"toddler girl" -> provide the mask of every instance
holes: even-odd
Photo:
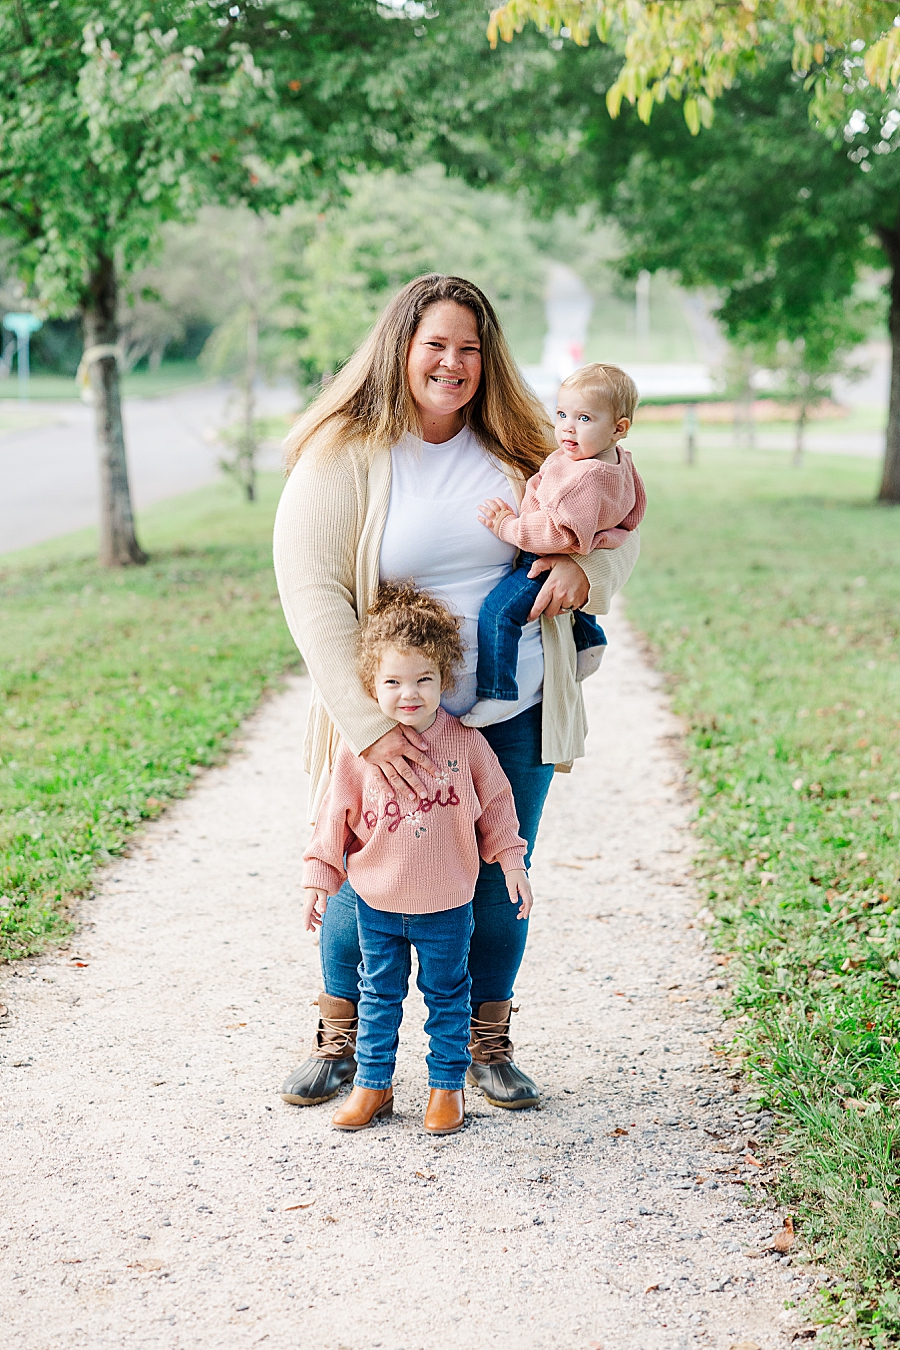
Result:
[[[428,1008],[430,1098],[423,1125],[430,1134],[450,1134],[462,1128],[470,1025],[469,945],[473,927],[472,900],[481,858],[502,866],[511,903],[520,904],[519,919],[526,919],[534,902],[524,864],[526,841],[521,838],[510,786],[486,740],[440,708],[441,691],[451,687],[463,655],[459,620],[429,594],[409,584],[384,584],[360,631],[358,664],[362,682],[384,713],[425,737],[430,758],[440,771],[425,796],[410,808],[392,797],[367,764],[341,743],[310,845],[304,856],[304,924],[311,931],[322,922],[328,897],[336,893],[346,877],[357,892],[357,920],[362,954],[356,1075],[351,1095],[332,1117],[335,1128],[359,1130],[392,1113],[392,1086],[403,1000],[408,990],[412,946],[419,956],[418,984]]]
[[[642,519],[647,505],[644,487],[628,453],[618,443],[629,431],[639,397],[634,381],[619,367],[595,363],[581,368],[563,382],[559,393],[555,431],[558,449],[548,456],[540,471],[528,481],[518,517],[513,507],[500,499],[490,499],[479,508],[479,519],[498,537],[522,549],[518,567],[489,593],[480,610],[478,630],[477,703],[461,721],[472,728],[515,716],[518,697],[516,674],[519,639],[545,577],[530,575],[539,554],[587,554],[597,548],[618,548]],[[602,629],[593,617],[577,610],[573,619],[578,681],[597,670],[607,642]]]

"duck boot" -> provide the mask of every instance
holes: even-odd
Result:
[[[309,1058],[287,1078],[281,1090],[282,1100],[290,1104],[306,1106],[322,1103],[333,1097],[345,1083],[352,1081],[356,1071],[355,1049],[358,1024],[357,1005],[351,1001],[332,997],[323,992],[318,995],[320,1018]]]
[[[480,1088],[491,1105],[509,1109],[523,1109],[538,1105],[540,1098],[536,1085],[513,1061],[513,1045],[509,1035],[512,1004],[510,1000],[502,1002],[484,1002],[472,1010],[470,1051],[472,1062],[467,1072],[467,1082]]]

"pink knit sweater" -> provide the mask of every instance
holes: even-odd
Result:
[[[559,448],[548,456],[540,471],[528,480],[518,517],[511,515],[502,520],[498,531],[502,539],[528,552],[544,554],[557,552],[587,554],[595,549],[619,547],[642,520],[646,507],[645,488],[628,451],[618,447],[619,463],[611,464],[598,459],[574,460]]]
[[[375,781],[375,773],[342,742],[338,749],[330,784],[320,809],[313,837],[304,856],[303,885],[335,894],[346,876],[356,891],[373,908],[405,914],[433,913],[458,907],[472,900],[481,860],[499,863],[505,873],[522,868],[527,843],[518,835],[518,822],[510,785],[486,739],[439,708],[434,724],[423,735],[439,775],[428,782],[429,794],[414,805],[393,800]]]

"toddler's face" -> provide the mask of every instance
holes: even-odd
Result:
[[[433,722],[440,702],[441,690],[441,678],[439,669],[423,652],[414,650],[403,651],[391,648],[384,652],[375,677],[375,696],[382,711],[400,723],[418,731],[426,730]]]
[[[555,432],[557,445],[574,460],[595,458],[605,452],[613,450],[618,441],[626,435],[630,427],[630,419],[616,418],[610,408],[584,392],[563,387],[558,398]]]

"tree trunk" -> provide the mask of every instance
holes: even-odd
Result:
[[[883,473],[878,499],[887,502],[900,502],[900,227],[893,230],[881,229],[879,235],[891,267],[889,326],[891,342],[891,373],[890,394]]]
[[[685,453],[686,463],[690,466],[694,466],[696,459],[697,417],[697,404],[686,404],[684,414],[685,438]]]
[[[247,333],[247,360],[245,374],[246,383],[245,396],[245,427],[244,431],[245,445],[244,486],[248,502],[256,501],[256,478],[255,463],[257,448],[256,440],[255,407],[256,380],[258,373],[258,353],[259,319],[255,305],[252,305],[248,316]]]
[[[801,402],[798,411],[795,429],[795,442],[792,460],[792,466],[798,468],[802,466],[804,450],[804,434],[808,411],[806,403]]]
[[[130,496],[122,419],[117,358],[113,355],[105,355],[91,361],[88,370],[95,411],[95,430],[100,472],[100,543],[99,560],[102,566],[115,567],[147,563],[147,556],[137,542]],[[116,344],[118,339],[117,310],[117,281],[114,262],[111,257],[100,255],[91,274],[81,308],[85,349]]]

